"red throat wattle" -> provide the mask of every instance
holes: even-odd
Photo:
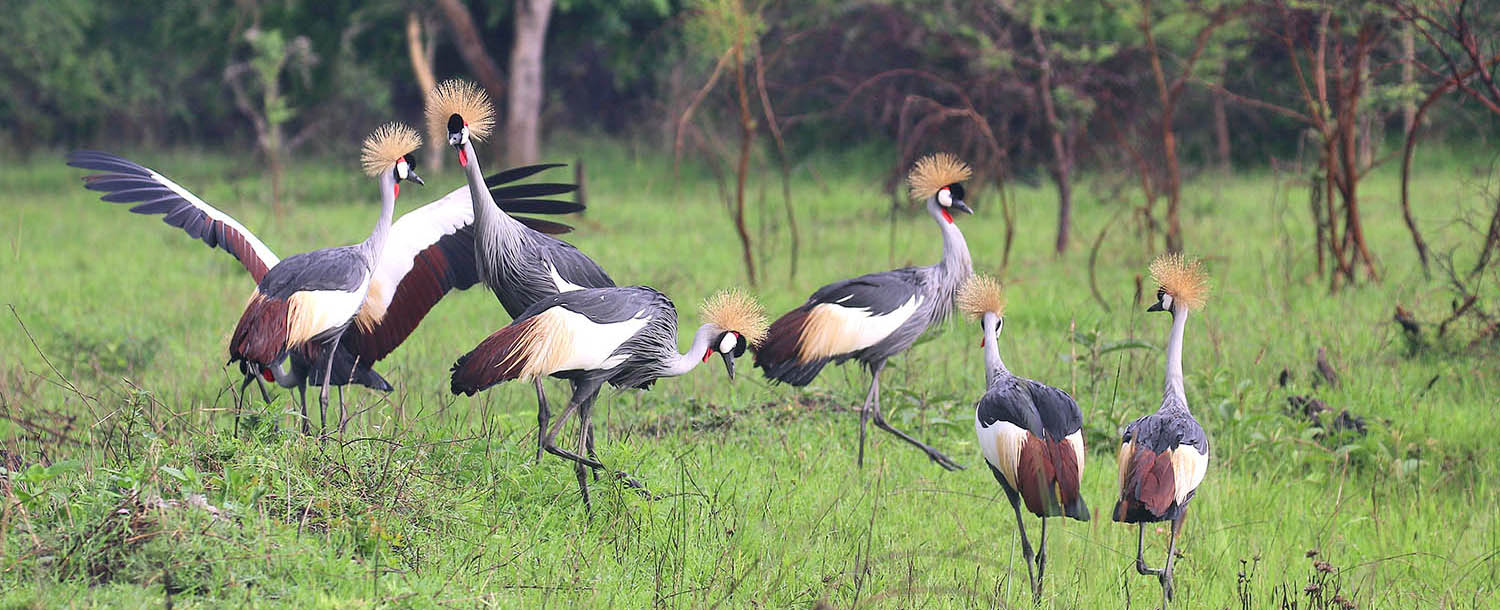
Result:
[[[458,157],[461,167],[467,167],[467,155],[465,150],[461,149],[458,152]]]
[[[393,185],[393,198],[399,197],[399,193],[400,189],[399,183]]]
[[[981,339],[980,346],[981,348],[985,347],[987,339],[983,337]]]
[[[944,209],[940,210],[942,216],[944,220],[950,224],[954,222],[952,217],[948,210]]]
[[[275,382],[272,370],[269,368],[262,368],[262,375],[266,381],[271,382]]]
[[[703,357],[702,362],[707,362],[714,351],[710,348],[705,350]]]

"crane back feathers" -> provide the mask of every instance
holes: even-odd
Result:
[[[938,153],[920,159],[914,166],[908,177],[911,199],[924,200],[936,195],[940,189],[948,185],[968,180],[972,174],[970,167],[954,155],[947,153]]]
[[[751,296],[739,289],[729,289],[717,293],[705,301],[700,310],[702,319],[717,326],[722,329],[737,332],[752,346],[757,346],[766,339],[768,323],[765,309]]]
[[[287,337],[287,321],[289,313],[289,301],[270,298],[257,291],[251,297],[231,337],[229,348],[231,359],[244,360],[266,365],[273,363],[286,351]]]
[[[618,348],[648,324],[650,317],[637,316],[615,324],[597,324],[580,314],[561,306],[555,306],[497,331],[456,362],[452,370],[451,390],[455,393],[471,394],[501,382],[516,379],[523,381],[564,371],[608,369],[624,363],[630,355],[617,353]]]
[[[490,134],[495,122],[495,111],[487,93],[479,86],[473,82],[459,79],[450,79],[436,86],[429,96],[425,114],[429,132],[435,140],[441,140],[447,137],[447,123],[451,115],[456,114],[463,118],[469,129],[470,139],[483,140]]]
[[[403,124],[391,122],[379,127],[365,139],[362,146],[361,161],[364,173],[372,177],[378,176],[383,172],[388,171],[403,157],[421,146],[421,138],[415,130]]]
[[[1201,261],[1195,259],[1189,260],[1180,254],[1171,253],[1158,256],[1150,265],[1149,269],[1154,281],[1177,301],[1182,302],[1189,310],[1198,310],[1206,303],[1211,289],[1207,274],[1202,269]]]
[[[296,292],[286,299],[276,299],[258,291],[252,295],[231,338],[230,347],[231,357],[268,365],[279,359],[287,350],[297,348],[347,324],[360,304],[360,293],[335,290],[311,290]]]
[[[979,318],[986,313],[992,313],[997,316],[1002,316],[1006,303],[1006,299],[1003,289],[998,281],[989,276],[976,274],[970,277],[959,290],[956,299],[956,304],[961,311],[973,320]]]
[[[1208,458],[1189,445],[1180,445],[1173,449],[1158,452],[1138,446],[1133,442],[1122,443],[1119,458],[1119,481],[1121,493],[1114,510],[1113,517],[1115,521],[1134,523],[1173,520],[1182,512],[1206,473]]]
[[[981,449],[986,459],[1000,476],[1001,482],[1010,490],[1019,494],[1030,512],[1043,517],[1064,515],[1083,521],[1089,520],[1089,512],[1080,492],[1080,482],[1083,465],[1082,433],[1076,432],[1061,440],[1040,438],[1012,423],[1002,421],[980,430]]]

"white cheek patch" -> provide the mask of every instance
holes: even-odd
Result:
[[[397,175],[403,180],[408,178],[409,172],[409,165],[403,160],[398,162],[396,167],[397,171]]]
[[[733,333],[725,333],[720,342],[719,351],[722,353],[731,353],[736,346],[737,340]]]
[[[1163,309],[1171,310],[1172,306],[1172,296],[1169,294],[1163,294],[1162,301],[1162,305]]]
[[[939,204],[945,207],[951,206],[953,201],[951,191],[947,188],[943,188],[938,193],[937,197]]]

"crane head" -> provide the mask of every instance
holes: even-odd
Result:
[[[404,180],[410,180],[420,185],[425,185],[425,181],[414,171],[415,161],[414,156],[410,153],[406,153],[402,158],[398,160],[393,169],[395,179],[398,183]]]
[[[714,341],[712,351],[718,352],[724,360],[728,376],[732,381],[735,377],[735,359],[743,355],[747,349],[749,343],[744,336],[735,331],[723,331]],[[704,354],[706,359],[709,354]]]

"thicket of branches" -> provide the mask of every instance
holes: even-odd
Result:
[[[1319,271],[1332,289],[1382,277],[1382,253],[1364,240],[1359,182],[1374,167],[1399,160],[1406,174],[1419,140],[1489,137],[1500,117],[1500,90],[1492,70],[1500,60],[1500,17],[1464,0],[1323,0],[998,0],[994,2],[711,0],[442,0],[438,1],[164,0],[148,12],[104,0],[21,0],[0,23],[10,51],[0,57],[0,141],[11,154],[81,145],[243,146],[280,168],[286,156],[353,149],[362,133],[385,119],[419,116],[423,93],[434,80],[457,74],[479,80],[499,102],[508,124],[495,146],[514,163],[533,159],[537,134],[568,130],[644,138],[717,167],[751,278],[757,262],[745,216],[746,180],[781,173],[787,226],[796,226],[786,177],[807,152],[872,143],[894,147],[886,179],[895,206],[904,206],[898,180],[915,157],[940,149],[959,153],[975,166],[981,186],[1016,180],[1049,183],[1057,198],[1054,248],[1061,254],[1077,241],[1070,213],[1080,168],[1131,176],[1120,207],[1149,250],[1182,250],[1194,241],[1180,225],[1181,185],[1191,174],[1295,159],[1311,193],[1308,222],[1315,224]],[[1426,270],[1434,256],[1403,197],[1414,253]],[[1488,241],[1476,250],[1486,262],[1499,247]],[[1011,218],[1003,187],[994,199]]]

